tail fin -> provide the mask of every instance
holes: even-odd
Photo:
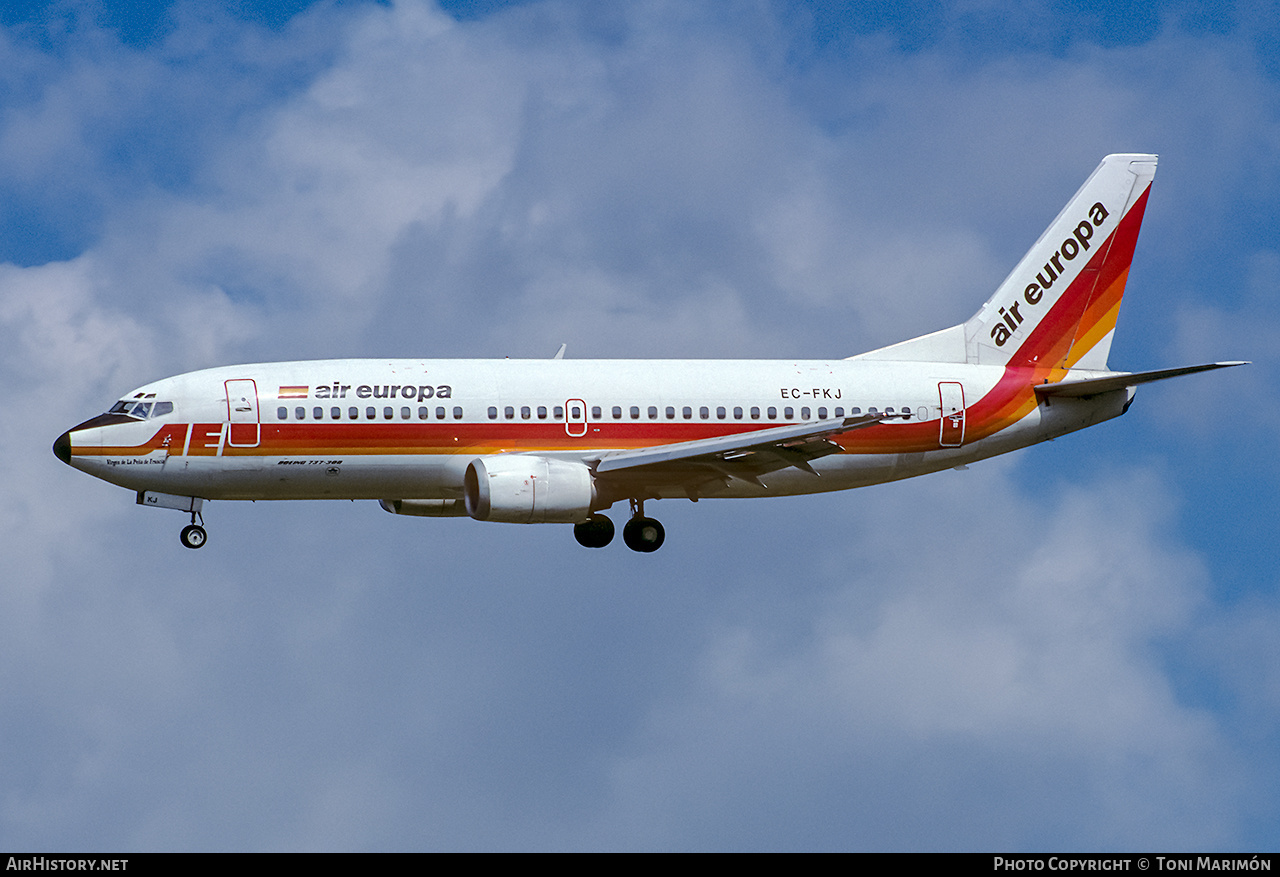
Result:
[[[1117,316],[1156,165],[1156,155],[1120,154],[1107,156],[990,299],[965,325],[967,361],[975,363],[1105,370]]]
[[[1066,369],[1073,368],[1105,370],[1117,316],[1157,160],[1154,154],[1119,154],[1107,156],[977,314],[963,324],[859,356],[854,359],[909,359]]]

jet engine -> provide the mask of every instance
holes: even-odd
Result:
[[[582,463],[521,454],[479,457],[468,465],[464,480],[465,511],[475,520],[518,523],[579,523],[589,518],[596,495],[593,476],[589,468]]]

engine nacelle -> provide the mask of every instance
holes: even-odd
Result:
[[[465,509],[475,520],[520,523],[579,523],[589,518],[596,495],[593,475],[585,464],[530,455],[514,454],[476,458],[468,465],[464,480]]]

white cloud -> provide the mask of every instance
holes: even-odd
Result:
[[[1057,843],[1070,847],[1198,849],[1228,844],[1238,828],[1230,799],[1247,776],[1210,714],[1181,705],[1170,687],[1156,642],[1186,637],[1204,603],[1205,574],[1198,561],[1162,536],[1170,503],[1151,476],[1133,476],[1066,490],[1048,503],[1021,497],[1004,475],[951,475],[880,494],[876,514],[848,524],[842,579],[829,581],[805,635],[781,641],[764,613],[712,633],[685,691],[656,705],[647,726],[615,766],[615,803],[602,822],[635,829],[616,836],[619,843],[657,847],[788,846],[805,820],[827,821],[837,807],[846,830],[825,843],[858,848],[1031,848],[1055,819]],[[735,836],[736,820],[703,821],[709,811],[758,807],[777,823],[753,837]],[[929,833],[904,815],[946,811],[950,824]],[[984,810],[993,792],[1001,806]]]

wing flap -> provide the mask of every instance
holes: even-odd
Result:
[[[646,483],[686,483],[716,474],[720,478],[739,478],[760,484],[758,475],[793,466],[817,475],[809,464],[811,460],[843,450],[839,444],[830,440],[832,436],[873,425],[887,419],[889,415],[877,414],[830,419],[705,439],[606,454],[601,457],[595,467],[596,477],[615,482],[633,480]]]

